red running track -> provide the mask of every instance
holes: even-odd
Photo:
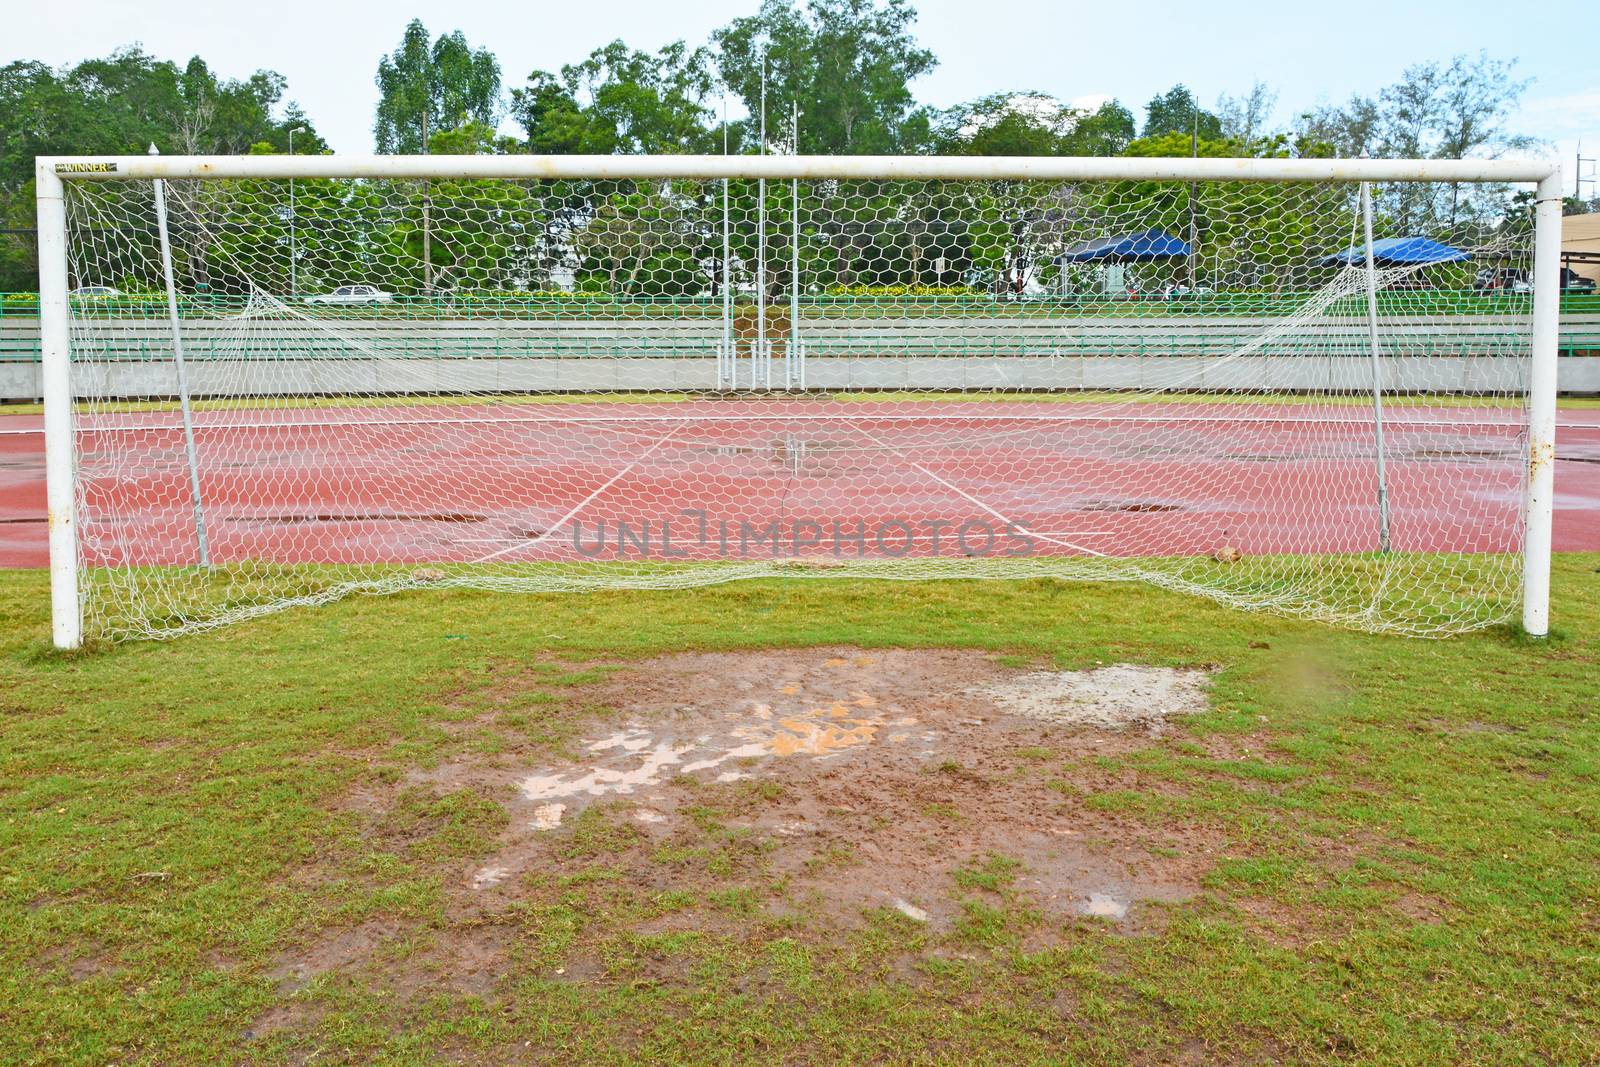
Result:
[[[283,562],[437,562],[668,558],[771,558],[774,521],[782,557],[1033,554],[1188,555],[1231,545],[1243,553],[1367,551],[1376,546],[1371,414],[1361,406],[1103,402],[891,400],[877,403],[774,397],[656,403],[597,402],[240,410],[197,414],[197,442],[207,525],[215,563],[265,558]],[[1507,410],[1398,406],[1385,420],[1394,548],[1400,550],[1486,552],[1516,547],[1520,430]],[[181,431],[174,413],[140,413],[80,422],[87,509],[81,520],[90,564],[182,564],[195,560],[195,533]],[[41,418],[0,417],[0,567],[44,566],[47,560]],[[1555,548],[1600,551],[1600,410],[1559,412]]]

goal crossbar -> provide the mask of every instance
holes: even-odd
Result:
[[[54,176],[73,181],[145,179],[317,178],[463,179],[733,179],[902,180],[1131,181],[1390,182],[1541,182],[1560,173],[1553,163],[1526,160],[1378,159],[1290,159],[1150,157],[748,156],[687,155],[479,155],[165,156],[39,157],[37,171],[42,180]]]

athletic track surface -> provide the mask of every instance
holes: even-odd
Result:
[[[867,555],[972,554],[990,530],[1021,529],[1035,553],[1114,556],[1203,554],[1228,544],[1242,552],[1358,552],[1373,549],[1376,517],[1371,412],[1362,406],[909,399],[872,403],[799,396],[687,401],[447,404],[200,411],[195,420],[201,484],[214,563],[267,557],[284,562],[439,562],[616,559],[615,523],[654,530],[651,550],[634,541],[626,555],[662,557],[661,524],[671,522],[674,558],[771,558],[769,544],[740,545],[741,523],[757,531],[777,519],[783,555],[835,555],[831,523],[866,532]],[[1487,552],[1515,547],[1519,476],[1517,415],[1506,409],[1396,406],[1385,423],[1394,548],[1403,550]],[[144,563],[191,564],[195,541],[181,431],[176,412],[142,412],[79,421],[89,495],[118,521],[87,526],[89,563],[112,562],[130,544]],[[0,568],[44,567],[48,562],[42,418],[4,415],[0,420]],[[1600,552],[1600,409],[1558,412],[1555,550]],[[603,524],[613,541],[597,553],[596,529]],[[961,546],[953,536],[963,523],[976,523]],[[873,542],[885,530],[887,552]]]

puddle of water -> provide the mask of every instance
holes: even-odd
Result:
[[[929,921],[930,917],[928,912],[900,898],[895,898],[894,905],[897,911],[916,922],[925,923]]]
[[[592,752],[601,752],[619,749],[628,752],[637,752],[649,747],[652,739],[648,732],[640,730],[620,731],[609,736],[586,744],[585,748]]]
[[[1156,727],[1167,717],[1204,711],[1208,706],[1206,691],[1210,673],[1200,670],[1119,664],[1078,672],[1036,672],[974,691],[992,698],[999,707],[1013,714],[1058,724],[1114,729],[1137,725]]]
[[[483,868],[474,875],[472,882],[473,888],[479,890],[492,887],[501,884],[510,874],[508,868],[495,866]]]
[[[878,697],[860,689],[841,699],[804,700],[800,684],[787,681],[774,687],[780,697],[777,704],[747,698],[708,722],[697,716],[694,733],[679,737],[668,723],[657,728],[636,723],[582,743],[586,765],[574,770],[547,770],[529,775],[518,785],[525,801],[546,803],[541,813],[554,806],[550,802],[632,793],[656,785],[672,775],[712,772],[716,782],[727,783],[751,777],[747,761],[804,757],[822,760],[878,741],[888,727],[919,726],[919,720],[897,708],[880,710]],[[893,743],[902,743],[912,735],[902,729],[889,736]],[[536,814],[534,829],[547,829],[559,824],[559,812],[547,827]],[[919,732],[924,741],[938,738],[937,732]],[[849,661],[835,658],[825,665],[846,665]]]
[[[561,823],[567,805],[560,803],[555,803],[538,806],[535,810],[529,828],[536,830],[549,830],[557,828]]]
[[[1081,913],[1085,915],[1120,920],[1126,916],[1128,909],[1128,904],[1108,895],[1096,893],[1091,893],[1080,907]]]
[[[540,801],[584,795],[629,794],[639,787],[658,783],[664,768],[680,763],[683,754],[692,750],[693,744],[676,745],[669,741],[658,741],[639,761],[636,766],[620,768],[596,767],[583,774],[573,777],[557,773],[532,775],[522,781],[520,788],[525,800]]]

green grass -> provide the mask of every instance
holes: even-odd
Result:
[[[1555,638],[1535,643],[1505,629],[1430,643],[1366,635],[1236,611],[1142,586],[1049,583],[766,581],[673,592],[530,596],[430,590],[289,612],[208,634],[65,655],[48,651],[46,577],[38,571],[0,574],[0,1063],[860,1062],[1139,1062],[1590,1063],[1600,1058],[1600,555],[1556,559]],[[642,837],[621,811],[591,806],[567,828],[559,865],[522,877],[512,906],[461,915],[449,893],[495,851],[507,817],[497,798],[465,789],[398,784],[489,747],[508,678],[542,696],[514,706],[517,759],[562,750],[580,713],[597,667],[668,651],[833,645],[989,648],[1017,662],[1070,668],[1120,661],[1217,667],[1211,711],[1117,754],[1085,755],[1064,742],[1016,754],[1045,803],[1062,803],[1085,766],[1118,785],[1079,798],[1135,829],[1206,827],[1223,844],[1205,858],[1201,893],[1128,927],[1046,917],[1023,891],[1042,870],[983,850],[983,828],[969,822],[976,857],[951,873],[944,932],[875,906],[844,929],[769,912],[768,852],[731,819],[775,795],[685,787],[686,825],[647,858],[657,880],[644,885],[618,865]],[[478,937],[504,944],[504,968],[485,989],[429,984],[425,962]],[[302,982],[285,977],[289,963],[328,939],[350,946],[350,963]],[[929,783],[984,789],[984,778],[957,761],[928,768]],[[867,854],[842,846],[822,855],[829,869],[872,869]],[[375,816],[361,799],[388,789],[399,799]],[[591,971],[575,972],[578,945],[598,946]]]

